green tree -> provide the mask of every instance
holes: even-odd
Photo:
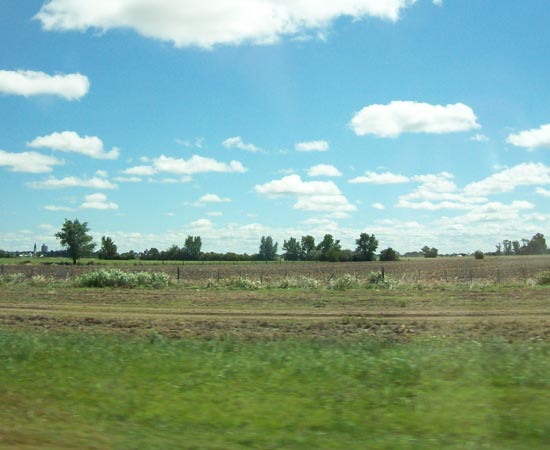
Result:
[[[340,242],[339,240],[335,240],[331,234],[326,234],[321,242],[318,244],[317,249],[319,253],[319,259],[322,261],[328,261],[335,262],[339,260],[341,248]]]
[[[389,246],[388,248],[381,251],[380,256],[380,261],[398,261],[399,259],[399,253]]]
[[[526,246],[526,254],[545,254],[547,251],[547,244],[544,235],[540,233],[536,233],[529,241]]]
[[[315,239],[312,235],[301,236],[301,253],[302,251],[301,258],[302,260],[311,261],[317,259],[317,252],[315,243]]]
[[[302,252],[302,247],[295,237],[290,237],[288,241],[285,240],[282,247],[284,252],[283,257],[284,255],[285,260],[292,261],[296,261],[300,259]]]
[[[267,261],[276,259],[278,243],[274,243],[271,236],[262,236],[260,245],[259,250],[259,259]]]
[[[427,246],[424,246],[421,250],[424,255],[425,258],[436,258],[438,255],[438,249],[434,247],[431,248]]]
[[[103,259],[109,260],[116,259],[118,256],[117,247],[113,241],[110,237],[103,236],[101,239],[101,247],[98,253],[98,258]]]
[[[503,252],[505,256],[513,255],[512,254],[512,242],[509,240],[505,240],[502,242],[503,246]]]
[[[89,230],[87,222],[80,223],[78,219],[71,221],[66,218],[61,230],[54,235],[60,242],[63,247],[67,249],[68,256],[73,260],[73,264],[76,264],[77,260],[92,253],[96,245],[93,241],[93,237],[88,234]]]
[[[186,238],[183,250],[184,259],[191,260],[198,260],[200,257],[202,245],[202,241],[200,236],[190,236],[190,235]]]
[[[361,233],[359,238],[356,241],[357,249],[356,247],[356,252],[359,256],[358,260],[367,261],[373,261],[375,258],[375,252],[378,246],[378,241],[374,234],[370,235],[366,233]]]

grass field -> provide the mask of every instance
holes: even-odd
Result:
[[[37,449],[83,448],[98,449],[547,449],[550,431],[550,288],[529,283],[403,283],[369,286],[359,283],[337,289],[325,282],[315,287],[270,285],[250,290],[247,285],[215,286],[176,284],[163,289],[80,288],[67,281],[21,277],[0,285],[0,448]],[[326,266],[325,281],[331,278],[332,266]]]

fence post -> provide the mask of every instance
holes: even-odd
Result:
[[[179,282],[180,278],[180,268],[181,267],[177,266],[177,279]]]
[[[385,281],[385,270],[384,266],[382,266],[381,271],[382,282],[383,281]]]

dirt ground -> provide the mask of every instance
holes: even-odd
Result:
[[[196,338],[282,339],[287,338],[326,339],[357,339],[370,336],[396,341],[405,341],[420,337],[439,337],[463,339],[476,339],[494,336],[509,340],[550,340],[550,289],[538,287],[501,287],[478,289],[405,289],[387,290],[357,289],[338,291],[325,289],[305,290],[266,289],[255,291],[220,289],[166,289],[162,290],[86,289],[64,286],[52,288],[23,285],[0,286],[0,327],[45,331],[74,331],[106,334],[115,333],[148,337]]]

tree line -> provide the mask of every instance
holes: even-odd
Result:
[[[318,244],[313,236],[290,237],[283,241],[282,252],[279,254],[279,244],[270,236],[262,236],[259,245],[257,253],[250,254],[202,252],[202,240],[200,236],[188,236],[181,247],[175,244],[165,250],[150,248],[138,253],[134,251],[119,253],[117,246],[111,237],[103,235],[98,251],[86,222],[65,219],[60,231],[55,234],[64,250],[60,252],[50,252],[52,256],[66,256],[72,259],[74,265],[82,257],[94,256],[106,260],[130,260],[137,259],[148,261],[271,261],[279,259],[290,261],[326,261],[331,262],[372,261],[377,259],[381,261],[398,261],[401,255],[391,247],[386,248],[377,253],[379,242],[374,234],[361,233],[355,241],[355,249],[343,249],[339,240],[334,238],[331,234],[326,234]],[[490,254],[496,256],[546,254],[548,249],[544,235],[538,232],[532,238],[519,241],[504,240],[496,245],[496,251]],[[439,253],[437,248],[426,245],[420,251],[404,253],[403,257],[414,257],[437,258]],[[479,250],[474,253],[476,258],[481,259],[485,254]],[[8,252],[0,251],[0,257],[13,256]]]

